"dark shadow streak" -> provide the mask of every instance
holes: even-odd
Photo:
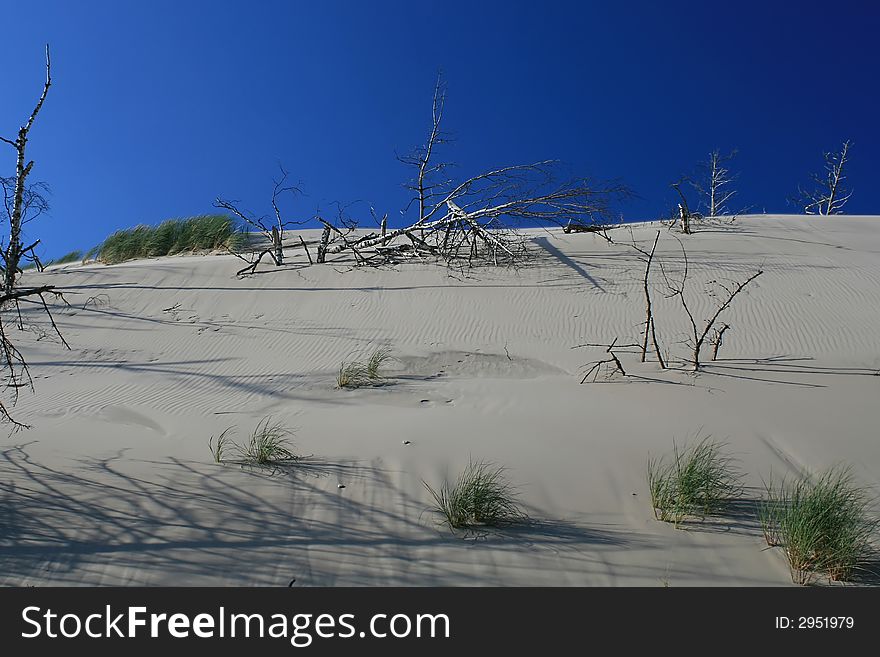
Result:
[[[571,268],[600,291],[605,292],[607,291],[581,265],[550,243],[549,239],[545,237],[537,237],[534,241],[561,262]]]

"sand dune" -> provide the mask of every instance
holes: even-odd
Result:
[[[34,428],[0,439],[0,583],[8,585],[288,585],[442,585],[791,585],[788,569],[778,550],[767,550],[746,501],[739,515],[684,531],[654,520],[645,481],[646,460],[701,431],[727,442],[746,475],[747,496],[759,496],[762,478],[851,462],[860,484],[880,485],[880,217],[750,217],[683,237],[692,269],[687,289],[700,318],[716,303],[702,291],[710,279],[742,280],[761,267],[766,272],[739,296],[725,318],[731,325],[718,360],[698,376],[629,360],[636,378],[578,386],[585,365],[602,351],[574,347],[585,342],[637,341],[644,310],[638,253],[590,234],[532,230],[534,260],[519,270],[476,269],[463,273],[428,264],[357,270],[337,263],[310,267],[297,252],[286,267],[239,280],[232,256],[183,256],[115,265],[65,265],[24,279],[65,287],[70,308],[56,308],[56,320],[72,350],[28,332],[16,336],[34,374],[35,394],[23,393],[14,411]],[[506,465],[535,524],[465,539],[436,524],[422,480],[436,485],[472,457]],[[234,424],[241,438],[267,414],[295,428],[295,445],[312,458],[282,474],[213,464],[206,441]],[[393,348],[392,381],[375,389],[335,390],[338,364],[381,344]],[[673,356],[685,357],[685,319],[676,301],[657,294],[657,329]],[[680,245],[664,228],[657,251],[675,277]],[[658,226],[633,227],[634,240],[649,245]],[[613,238],[626,243],[630,230],[618,229]]]

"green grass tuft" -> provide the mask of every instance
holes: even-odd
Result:
[[[43,263],[42,264],[44,268],[54,265],[61,264],[65,264],[83,260],[83,255],[82,251],[74,250],[58,258],[49,260]],[[36,263],[31,262],[23,267],[24,271],[36,268]]]
[[[260,465],[272,465],[301,459],[292,450],[292,445],[288,437],[292,435],[292,431],[279,422],[270,425],[270,418],[267,417],[257,425],[248,442],[240,451],[245,461]]]
[[[707,436],[680,451],[674,443],[672,459],[649,459],[647,477],[655,517],[659,520],[674,523],[677,527],[686,517],[705,517],[719,514],[730,501],[742,493],[741,477],[733,465],[733,459],[723,453],[724,445],[713,441]]]
[[[869,516],[869,500],[866,490],[856,485],[849,468],[835,467],[816,477],[805,476],[790,482],[783,481],[779,487],[767,485],[767,495],[759,507],[759,517],[768,545],[782,547],[788,561],[793,582],[807,585],[819,574],[824,574],[832,581],[847,581],[869,561],[872,551],[872,538],[878,523]]]
[[[350,389],[376,385],[386,378],[381,373],[382,366],[392,358],[390,349],[382,347],[374,350],[366,361],[342,361],[336,377],[337,387],[341,389],[345,388]]]
[[[370,380],[375,381],[384,378],[380,372],[383,365],[392,358],[390,349],[386,348],[378,348],[372,352],[366,364],[366,374]]]
[[[209,440],[208,444],[215,462],[218,463],[222,463],[229,447],[233,444],[228,435],[228,433],[234,429],[229,427],[220,434],[216,439],[212,436]]]
[[[172,219],[164,221],[157,226],[140,225],[133,228],[117,231],[108,237],[104,242],[87,253],[86,258],[93,257],[106,264],[113,264],[137,258],[156,257],[180,253],[229,248],[234,249],[240,247],[246,239],[245,235],[237,229],[233,220],[225,215],[203,215],[184,219]]]
[[[424,481],[424,485],[433,498],[436,504],[435,510],[442,515],[445,521],[452,529],[501,526],[524,521],[529,518],[517,502],[512,486],[505,479],[505,469],[488,462],[475,462],[471,460],[465,469],[453,484],[446,480],[437,491]]]
[[[246,444],[240,445],[232,441],[229,436],[230,432],[234,431],[234,427],[229,427],[220,434],[216,439],[212,436],[208,443],[213,458],[216,463],[228,462],[226,456],[233,448],[241,458],[233,462],[243,464],[266,466],[279,465],[303,459],[293,451],[293,446],[289,438],[294,433],[281,422],[272,423],[268,416],[259,422]]]

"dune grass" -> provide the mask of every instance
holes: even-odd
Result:
[[[248,442],[241,450],[241,455],[246,461],[260,465],[269,465],[298,460],[301,458],[292,452],[292,444],[288,438],[293,432],[280,422],[270,423],[271,418],[267,417],[257,425]]]
[[[75,262],[83,260],[83,252],[78,250],[74,250],[58,258],[48,260],[42,264],[44,268],[54,265]],[[23,267],[24,270],[34,269],[36,267],[36,263],[31,262]]]
[[[225,457],[228,452],[229,448],[234,445],[228,435],[233,429],[232,427],[227,427],[216,439],[212,436],[208,442],[211,453],[216,463],[221,463],[227,459]]]
[[[839,465],[815,477],[805,476],[790,482],[783,481],[777,488],[768,483],[767,494],[759,508],[759,517],[768,545],[782,547],[788,562],[793,582],[807,585],[818,575],[823,574],[833,581],[848,581],[861,568],[865,566],[872,553],[872,539],[878,523],[869,516],[869,498],[866,490],[856,485],[850,469]]]
[[[528,516],[521,508],[515,496],[513,487],[506,480],[504,468],[487,461],[475,462],[471,460],[455,482],[446,481],[436,490],[424,481],[422,482],[436,503],[434,510],[442,516],[451,529],[503,526],[527,520]]]
[[[742,493],[741,476],[735,469],[732,458],[723,453],[724,444],[713,441],[707,436],[680,450],[674,442],[672,458],[649,459],[647,477],[655,517],[659,520],[673,523],[677,526],[688,517],[702,518],[719,514],[730,501]]]
[[[384,364],[392,359],[390,348],[381,347],[372,351],[368,359],[364,361],[353,360],[349,362],[342,361],[336,377],[337,387],[341,389],[351,389],[376,385],[380,383],[386,378],[381,371]]]
[[[241,246],[246,238],[245,234],[237,229],[233,220],[225,215],[202,215],[184,219],[169,219],[156,226],[142,225],[114,232],[104,242],[87,253],[86,257],[93,257],[106,264],[113,264],[132,259],[163,256],[186,252],[193,252],[227,248],[234,249]]]
[[[244,445],[239,445],[232,440],[229,434],[234,431],[235,427],[228,427],[216,439],[212,436],[208,443],[213,458],[216,463],[223,463],[229,461],[227,455],[231,452],[237,453],[240,458],[236,462],[247,464],[263,466],[279,465],[303,459],[293,451],[293,445],[289,438],[294,433],[281,422],[272,422],[269,416],[260,421]]]
[[[376,380],[384,378],[381,374],[381,369],[384,364],[392,358],[390,349],[386,348],[378,348],[372,352],[366,363],[366,373],[369,379]]]

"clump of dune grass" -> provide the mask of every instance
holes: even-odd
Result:
[[[674,443],[672,458],[649,459],[647,470],[647,479],[655,517],[659,520],[673,523],[677,526],[688,517],[703,518],[719,514],[730,501],[742,493],[741,476],[735,469],[732,458],[724,453],[724,444],[713,441],[707,436],[681,449]]]
[[[73,250],[57,258],[50,260],[46,265],[46,266],[58,264],[66,264],[68,263],[82,261],[83,257],[83,252],[80,250]]]
[[[378,348],[372,352],[366,363],[366,374],[369,379],[373,381],[379,380],[384,378],[381,373],[381,369],[384,364],[392,358],[390,349],[386,348]]]
[[[98,260],[107,264],[113,264],[137,258],[156,257],[186,252],[192,252],[228,248],[233,250],[241,245],[247,237],[237,229],[231,217],[224,215],[202,215],[190,218],[166,220],[157,226],[141,225],[131,228],[114,232],[99,245],[86,254],[86,258],[94,256]]]
[[[288,437],[292,435],[292,431],[279,422],[271,423],[268,417],[258,424],[248,442],[241,450],[241,455],[246,461],[260,465],[271,465],[300,459],[292,450],[292,444]]]
[[[370,385],[372,381],[368,375],[364,364],[360,362],[356,361],[347,362],[343,361],[337,373],[336,381],[338,388],[356,388]]]
[[[231,451],[237,453],[240,458],[236,461],[243,465],[248,464],[263,466],[280,465],[290,462],[297,461],[303,458],[294,452],[294,447],[289,437],[293,435],[292,431],[280,422],[272,422],[270,417],[266,417],[258,423],[245,445],[240,445],[231,440],[229,434],[234,431],[234,427],[229,427],[220,434],[216,439],[212,436],[208,444],[215,463],[221,463],[229,461],[226,457]]]
[[[382,347],[372,351],[366,361],[355,360],[341,363],[336,379],[338,388],[355,388],[376,385],[385,379],[381,369],[385,363],[392,359],[390,349]]]
[[[516,498],[513,487],[507,482],[504,468],[487,461],[474,462],[472,459],[454,483],[447,480],[436,490],[423,480],[423,484],[435,501],[435,511],[442,515],[445,521],[452,529],[502,526],[527,520],[528,516],[521,508]]]
[[[74,250],[57,258],[48,260],[48,261],[41,263],[44,268],[54,265],[75,262],[83,260],[83,252],[78,250]],[[36,268],[36,263],[32,262],[22,268],[25,270]]]
[[[817,576],[823,574],[833,581],[850,580],[856,572],[865,566],[872,553],[872,538],[878,523],[869,516],[869,498],[866,490],[856,484],[849,467],[836,466],[817,476],[803,476],[791,482],[783,481],[777,488],[770,484],[759,508],[759,516],[768,545],[782,547],[789,565],[793,582],[807,585]]]
[[[233,429],[233,427],[227,427],[216,439],[212,436],[208,442],[211,453],[216,463],[221,463],[225,460],[225,456],[228,452],[229,448],[234,445],[228,435]]]

